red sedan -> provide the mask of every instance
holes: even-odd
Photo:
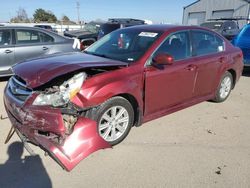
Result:
[[[241,50],[233,46],[219,34],[204,28],[190,26],[144,25],[121,29],[107,35],[87,49],[82,53],[57,54],[44,58],[29,60],[18,64],[13,67],[15,75],[11,77],[6,87],[4,98],[5,107],[14,129],[25,143],[28,141],[39,146],[46,151],[64,168],[69,171],[75,167],[80,161],[96,150],[110,147],[121,142],[128,134],[132,127],[198,103],[207,100],[222,102],[227,99],[241,75],[243,67]]]

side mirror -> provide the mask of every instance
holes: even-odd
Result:
[[[172,56],[168,54],[162,53],[160,53],[156,55],[153,59],[153,64],[160,65],[172,65],[174,61],[174,60],[173,56]]]

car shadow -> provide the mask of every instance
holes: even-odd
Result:
[[[0,82],[4,82],[9,80],[10,76],[6,77],[0,77]]]
[[[250,77],[250,68],[248,67],[246,68],[244,68],[242,75],[243,76]]]
[[[9,188],[7,187],[16,188],[52,188],[52,184],[47,172],[43,165],[42,161],[39,155],[31,156],[27,156],[23,159],[20,157],[22,156],[24,147],[22,142],[13,142],[8,148],[8,152],[7,152],[9,156],[8,160],[3,164],[0,164],[0,187]]]

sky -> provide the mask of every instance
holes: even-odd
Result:
[[[79,2],[80,6],[79,10],[80,14],[80,19],[86,22],[98,19],[106,20],[109,18],[130,18],[145,19],[153,21],[155,23],[167,23],[178,24],[182,23],[183,7],[195,2],[195,0],[122,0],[124,1],[116,0],[51,0],[0,0],[1,5],[0,8],[0,22],[7,21],[11,20],[9,18],[15,17],[19,8],[25,9],[27,13],[29,18],[32,18],[34,13],[36,9],[41,8],[45,10],[50,10],[56,15],[57,19],[61,19],[63,15],[67,16],[73,21],[77,21],[78,17],[77,12],[77,1]]]

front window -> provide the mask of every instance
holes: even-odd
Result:
[[[161,34],[160,32],[152,31],[146,31],[133,29],[123,29],[111,33],[107,35],[100,40],[95,43],[86,50],[85,51],[86,53],[95,55],[105,57],[130,63],[136,61],[142,57],[150,46],[159,38]]]
[[[175,33],[167,37],[167,38],[163,43],[157,50],[155,54],[163,53],[171,55],[174,59],[175,61],[185,59],[190,57],[191,55],[190,46],[190,42],[188,32],[184,31],[186,32],[183,32]]]

